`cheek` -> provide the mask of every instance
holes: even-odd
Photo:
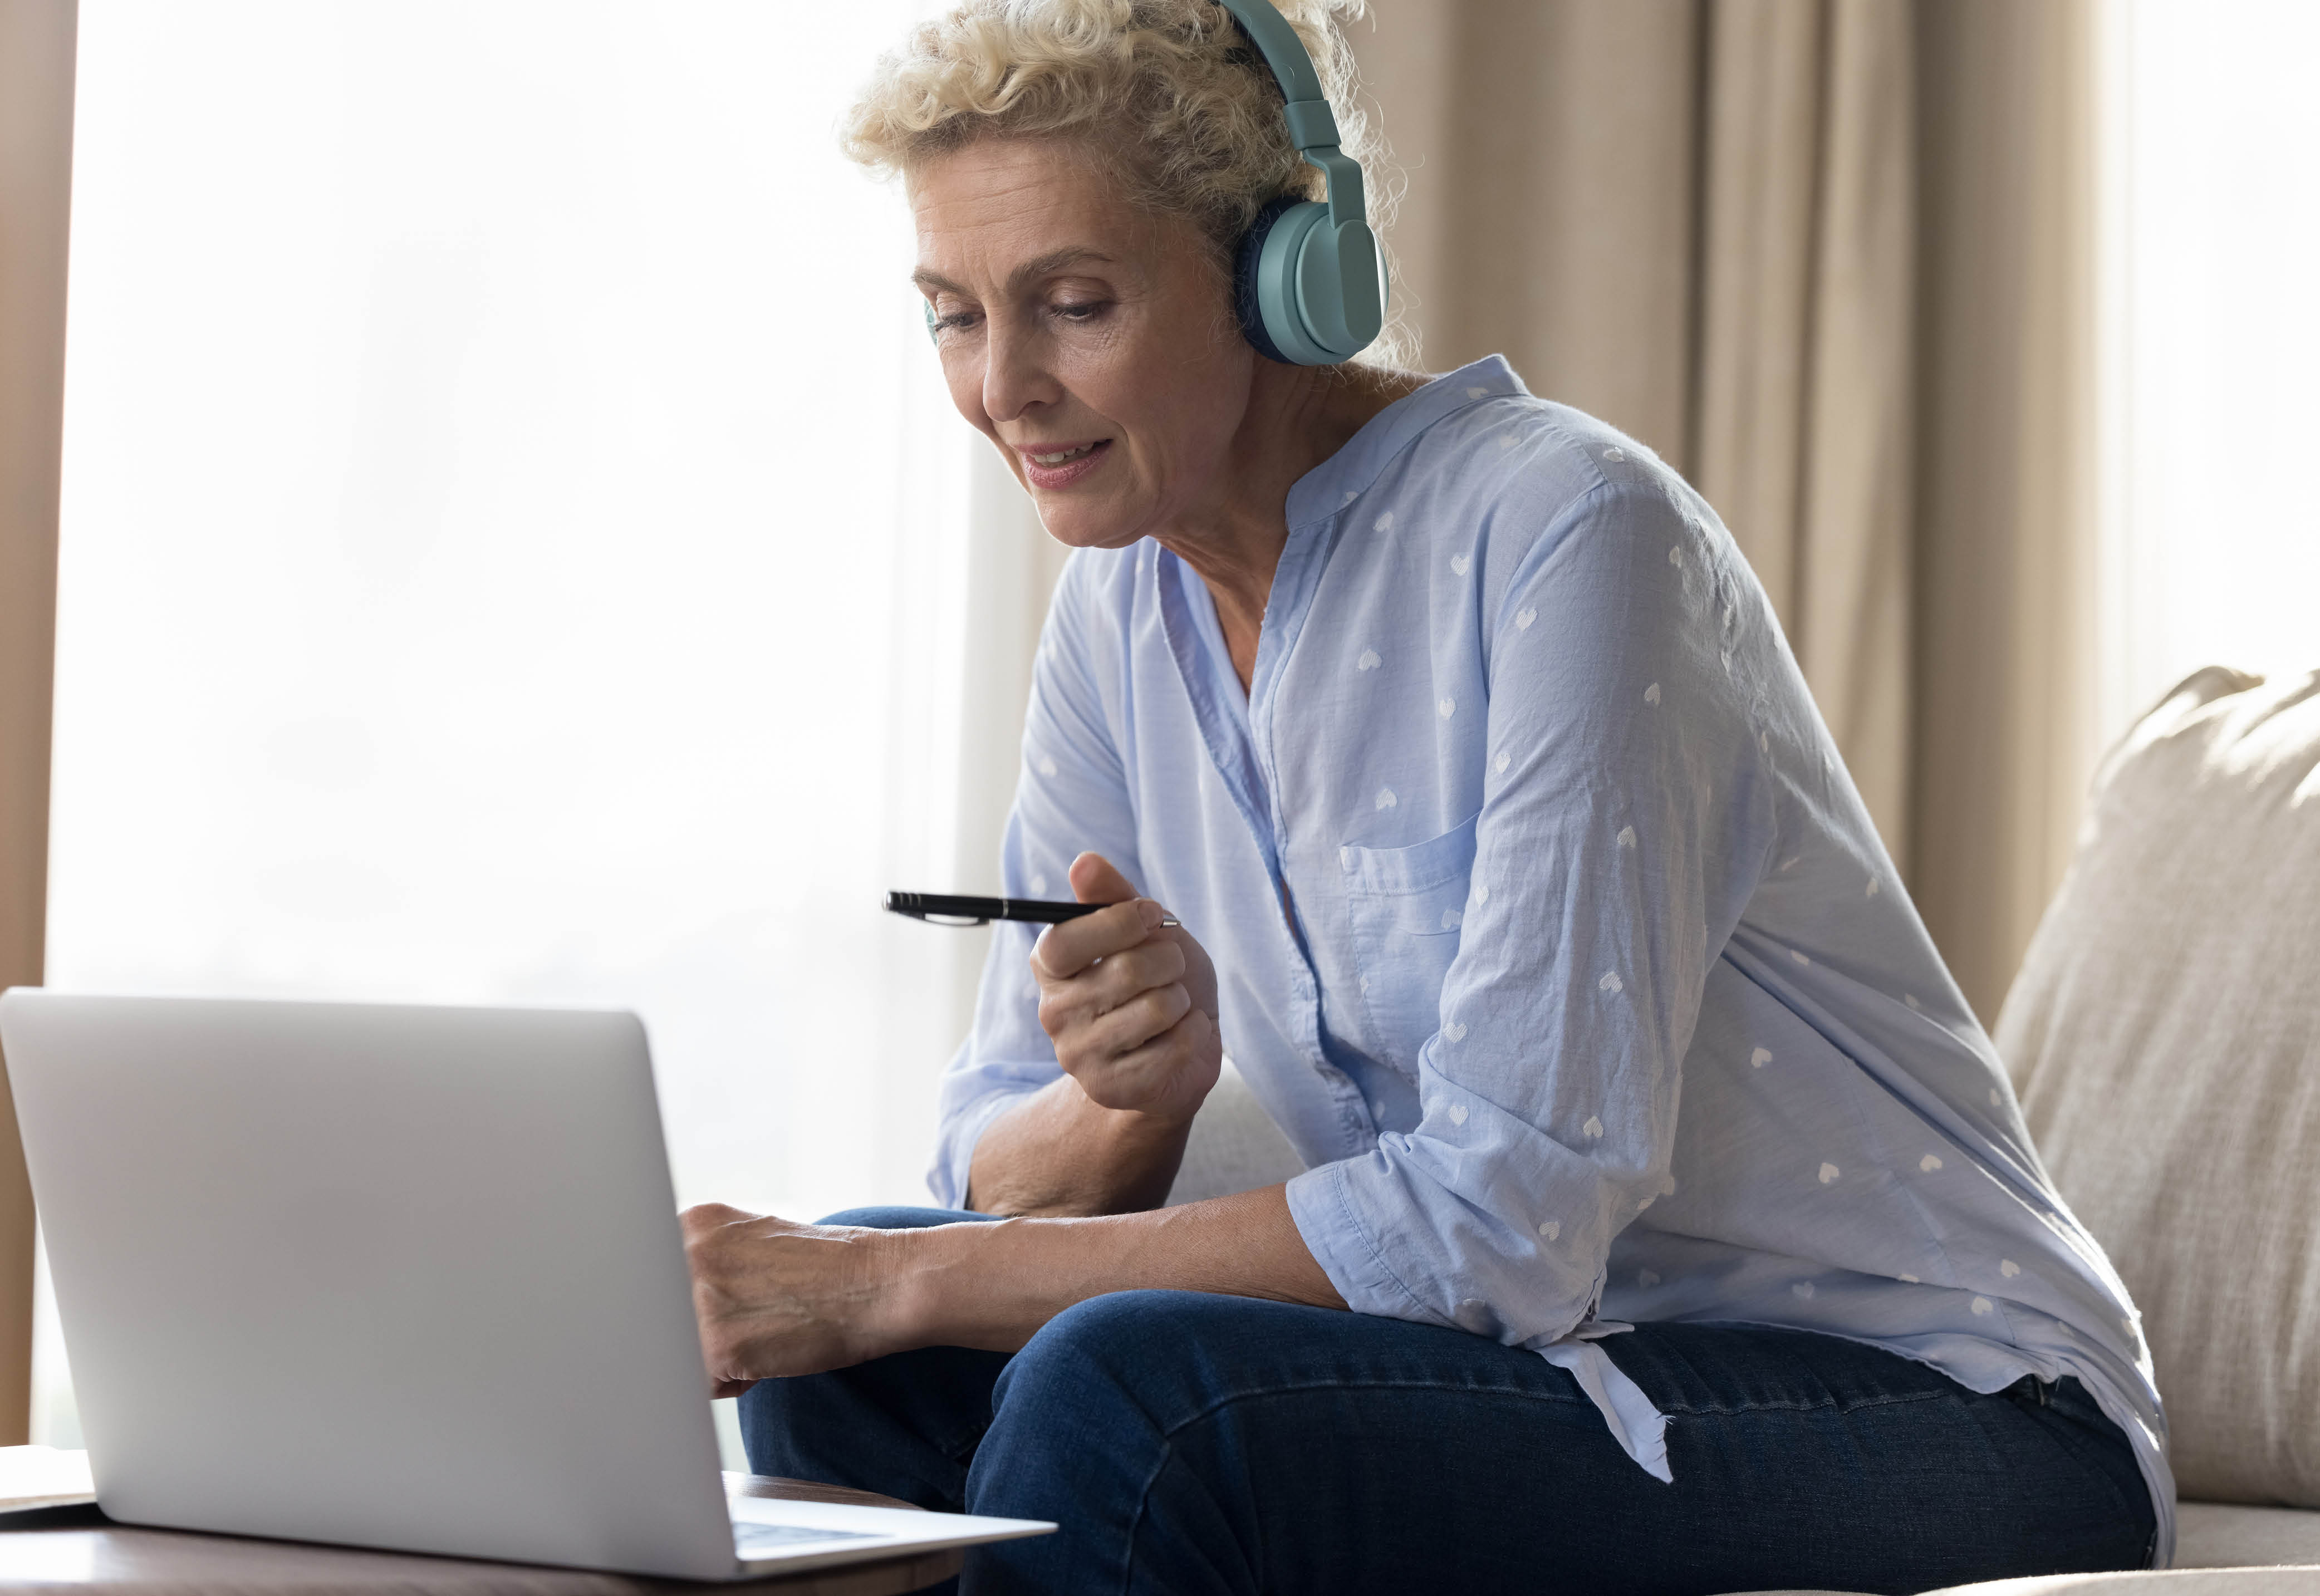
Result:
[[[1223,345],[1204,324],[1194,330],[1155,328],[1107,351],[1101,363],[1092,362],[1074,385],[1075,392],[1101,413],[1129,432],[1136,452],[1152,461],[1190,466],[1215,459],[1234,435],[1246,411],[1254,350]]]
[[[947,352],[940,358],[944,380],[955,409],[970,425],[990,436],[993,431],[983,407],[983,369],[980,362],[961,352]]]

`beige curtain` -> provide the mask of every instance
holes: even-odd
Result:
[[[1401,296],[1430,369],[1504,351],[1536,391],[1594,412],[1651,443],[1714,502],[1763,579],[1862,793],[1971,1000],[1991,1017],[2064,860],[2090,759],[2086,621],[2091,184],[2089,0],[1375,0],[1355,45],[1405,186],[1393,233]]]
[[[40,984],[43,966],[59,467],[61,429],[66,252],[76,9],[73,0],[0,0],[0,986]],[[33,1218],[12,1105],[0,1091],[0,1446],[27,1439],[30,1392]]]

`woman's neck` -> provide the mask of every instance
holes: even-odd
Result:
[[[1155,537],[1200,575],[1211,594],[1226,641],[1245,693],[1250,687],[1264,615],[1287,533],[1285,496],[1296,481],[1342,449],[1370,419],[1428,380],[1423,375],[1359,367],[1323,368],[1291,367],[1261,359],[1255,364],[1246,416],[1218,483],[1203,505]]]

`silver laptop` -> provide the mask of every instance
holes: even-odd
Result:
[[[0,1030],[101,1507],[131,1523],[711,1580],[757,1576],[1047,1532],[1050,1523],[730,1496],[719,1460],[644,1030],[628,1013],[95,997],[16,988],[0,996]]]

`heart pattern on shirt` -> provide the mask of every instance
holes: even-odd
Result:
[[[1461,912],[1455,910],[1445,910],[1441,917],[1440,925],[1442,929],[1446,930],[1457,929],[1461,925],[1463,919]]]
[[[1510,756],[1507,753],[1502,751],[1497,757],[1494,762],[1494,768],[1500,774],[1504,774],[1510,765]]]
[[[1375,810],[1382,811],[1395,807],[1399,801],[1393,790],[1389,786],[1380,788],[1374,801]]]
[[[1640,1287],[1647,1289],[1660,1283],[1662,1277],[1654,1271],[1646,1268],[1637,1271],[1636,1284]]]
[[[1825,1162],[1819,1165],[1817,1174],[1819,1183],[1825,1185],[1834,1183],[1840,1177],[1841,1170],[1832,1163]]]
[[[2010,1259],[2001,1259],[2000,1274],[2008,1279],[2017,1276],[2021,1274],[2021,1265]]]
[[[1672,546],[1668,550],[1667,558],[1672,567],[1681,567],[1682,564],[1682,555],[1681,546]]]
[[[1792,949],[1790,954],[1793,961],[1799,966],[1809,966],[1812,961],[1809,957],[1801,951]]]
[[[1994,1303],[1987,1297],[1977,1295],[1971,1299],[1970,1306],[1973,1314],[1977,1316],[1987,1316],[1994,1311]]]
[[[1872,876],[1867,880],[1864,893],[1865,897],[1872,898],[1878,895],[1881,889],[1881,884],[1879,879]]]
[[[1604,1128],[1600,1117],[1590,1116],[1581,1127],[1582,1132],[1590,1138],[1600,1138],[1604,1134]]]
[[[1479,400],[1487,396],[1488,391],[1484,386],[1469,386],[1465,391],[1467,398]]]
[[[1041,755],[1037,763],[1037,768],[1043,776],[1053,777],[1058,773],[1058,766],[1052,756]]]
[[[1037,874],[1031,877],[1029,884],[1031,892],[1036,896],[1043,896],[1047,890],[1047,880],[1043,874]]]
[[[1558,1220],[1550,1220],[1540,1222],[1537,1228],[1538,1233],[1549,1242],[1558,1240],[1561,1228]]]
[[[1923,1283],[1918,1276],[1911,1273],[1902,1272],[1896,1276],[1900,1282],[1908,1283]]]
[[[1446,720],[1454,717],[1456,708],[1456,703],[1454,697],[1445,696],[1437,702],[1437,712],[1441,718]]]
[[[1517,612],[1515,619],[1518,630],[1527,630],[1536,619],[1537,612],[1535,606],[1527,606]]]
[[[1922,1011],[1922,1006],[1919,1001],[1914,994],[1905,993],[1904,998],[1905,1004],[1914,1011]]]
[[[1366,672],[1378,668],[1382,664],[1382,657],[1374,648],[1366,648],[1357,657],[1356,668],[1358,672]]]
[[[1618,993],[1623,991],[1624,984],[1619,975],[1616,972],[1608,972],[1598,981],[1599,989],[1608,993]]]
[[[1773,1056],[1771,1051],[1763,1047],[1760,1047],[1754,1049],[1750,1056],[1750,1062],[1753,1067],[1761,1068],[1772,1060]]]
[[[1395,512],[1388,511],[1379,516],[1374,522],[1374,530],[1380,532],[1390,532],[1395,521]]]
[[[1937,1172],[1944,1166],[1944,1162],[1938,1156],[1928,1154],[1921,1158],[1918,1166],[1921,1172],[1928,1174]]]
[[[1994,1087],[1988,1092],[1988,1100],[1990,1106],[1996,1108],[2001,1105],[2002,1096],[1999,1090]]]
[[[1443,1035],[1453,1043],[1463,1041],[1468,1033],[1468,1027],[1463,1022],[1453,1021],[1443,1026]]]
[[[1473,892],[1473,901],[1479,906],[1488,902],[1491,892],[1487,884],[1477,884]]]
[[[1654,683],[1648,686],[1644,694],[1645,701],[1647,704],[1656,706],[1662,702],[1661,685]]]
[[[1605,448],[1601,455],[1605,460],[1615,463],[1622,461],[1625,458],[1624,451],[1617,446]]]
[[[1464,1103],[1453,1104],[1449,1111],[1449,1116],[1454,1124],[1463,1126],[1469,1117],[1469,1111]]]
[[[1810,1300],[1815,1294],[1815,1286],[1809,1282],[1797,1282],[1790,1287],[1792,1293],[1801,1300]]]
[[[1636,845],[1636,835],[1632,825],[1624,826],[1615,838],[1615,845],[1621,848],[1634,848]]]
[[[1471,569],[1471,559],[1468,555],[1462,553],[1453,557],[1450,563],[1453,573],[1463,577]]]

